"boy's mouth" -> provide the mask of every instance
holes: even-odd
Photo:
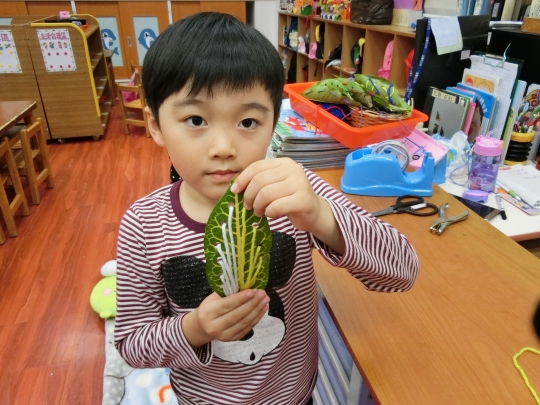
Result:
[[[215,181],[222,182],[230,182],[233,178],[237,176],[238,172],[234,171],[226,170],[219,170],[208,173]]]

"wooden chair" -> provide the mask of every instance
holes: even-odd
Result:
[[[127,135],[130,133],[128,125],[144,127],[146,132],[146,136],[150,137],[145,109],[146,105],[140,75],[138,71],[132,63],[132,68],[134,71],[134,85],[118,85],[117,87],[124,127],[124,131]],[[137,93],[137,99],[126,103],[122,94],[123,91]],[[136,116],[142,116],[142,118]]]
[[[14,215],[21,206],[21,213],[24,217],[29,215],[29,210],[22,185],[19,177],[15,159],[7,141],[5,137],[4,140],[0,140],[0,159],[3,160],[2,165],[5,163],[7,170],[6,174],[0,173],[1,180],[0,195],[0,208],[10,236],[15,238],[18,233],[14,218]],[[6,187],[10,182],[15,191],[15,195],[10,204],[6,191]],[[6,240],[4,233],[0,228],[0,244],[3,244]]]
[[[33,204],[39,204],[41,199],[39,192],[39,186],[45,180],[48,188],[53,188],[54,184],[50,165],[45,137],[41,119],[37,118],[35,122],[26,127],[23,127],[18,133],[4,138],[12,149],[17,166],[19,175],[26,178],[30,189]]]

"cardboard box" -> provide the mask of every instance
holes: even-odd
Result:
[[[540,18],[524,18],[523,24],[521,28],[522,33],[523,32],[527,32],[531,33],[540,34]]]
[[[413,23],[415,26],[417,19],[422,18],[422,11],[405,9],[393,9],[393,14],[392,25],[396,25],[400,26],[411,27]]]

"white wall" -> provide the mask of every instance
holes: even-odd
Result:
[[[269,39],[273,45],[277,48],[278,26],[277,28],[278,22],[279,0],[253,0],[253,14],[251,19],[253,26]]]

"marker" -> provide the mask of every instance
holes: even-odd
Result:
[[[523,201],[522,200],[516,193],[500,183],[501,182],[496,182],[497,186],[501,188],[505,191],[511,196],[515,199],[519,201]]]
[[[503,205],[501,196],[498,194],[496,194],[496,199],[498,208],[500,211],[501,216],[503,220],[507,220],[507,216]]]

